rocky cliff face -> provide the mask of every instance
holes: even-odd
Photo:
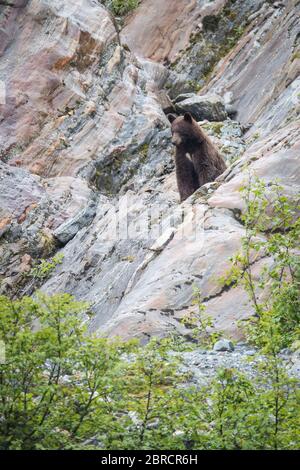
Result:
[[[95,315],[90,325],[91,330],[124,337],[162,335],[173,328],[184,332],[180,319],[191,307],[193,283],[201,289],[209,314],[214,317],[216,326],[235,339],[241,337],[235,321],[251,316],[252,312],[245,293],[238,289],[222,289],[216,279],[229,267],[229,259],[238,249],[245,230],[236,216],[243,208],[238,190],[245,179],[244,166],[268,181],[280,177],[288,194],[300,191],[299,156],[300,151],[299,108],[300,98],[299,1],[274,2],[258,0],[143,0],[137,9],[123,20],[120,33],[116,21],[100,2],[95,0],[14,0],[14,6],[0,6],[0,268],[1,292],[10,295],[31,294],[36,286],[49,293],[64,291],[74,294],[77,299],[90,301]],[[218,123],[205,121],[203,125],[227,158],[229,168],[216,182],[204,186],[180,206],[177,193],[169,126],[164,111],[192,106],[199,108],[199,94],[210,108],[213,95],[224,111]],[[64,258],[46,280],[31,278],[31,268],[37,260],[53,256],[58,250]]]

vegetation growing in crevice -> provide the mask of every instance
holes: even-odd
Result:
[[[35,281],[44,281],[50,276],[53,271],[58,265],[62,263],[64,257],[63,253],[59,253],[54,256],[54,257],[47,260],[45,259],[38,260],[33,266],[29,273],[28,272],[27,276]]]
[[[171,69],[180,74],[184,73],[190,78],[186,83],[186,87],[191,91],[198,92],[209,80],[218,62],[230,52],[244,33],[247,27],[249,14],[248,7],[242,4],[244,2],[229,0],[217,15],[208,15],[202,19],[202,29],[194,32],[190,39],[189,47],[183,51],[171,65]],[[171,81],[166,84],[169,89],[175,86]]]
[[[102,0],[101,3],[102,3],[111,10],[113,14],[120,16],[123,16],[127,14],[136,8],[140,2],[140,0]]]
[[[117,193],[121,187],[127,183],[145,161],[148,155],[149,145],[148,143],[144,143],[133,150],[124,150],[121,148],[116,148],[104,161],[97,164],[96,173],[93,180],[93,184],[102,192],[106,193],[108,195],[113,195]]]
[[[203,304],[200,290],[194,285],[193,292],[193,304],[195,308],[190,312],[183,317],[182,322],[187,328],[191,330],[191,336],[197,343],[203,347],[208,348],[212,348],[215,343],[222,333],[214,329],[214,323],[212,318],[207,313],[205,305]]]
[[[196,59],[203,62],[203,53],[205,57],[204,65],[201,71],[201,76],[199,76],[199,80],[201,80],[203,84],[207,83],[211,77],[213,71],[218,62],[232,49],[237,43],[240,38],[243,34],[245,30],[245,26],[240,25],[235,27],[230,28],[227,34],[224,39],[222,43],[216,44],[213,40],[211,43],[205,39],[205,33],[200,33],[193,38],[192,42],[194,43],[203,41],[205,42],[204,51],[202,48],[198,53]]]
[[[53,256],[54,257],[36,259],[31,261],[31,266],[29,270],[24,272],[17,283],[12,290],[10,288],[10,298],[14,298],[19,295],[30,295],[44,283],[48,280],[58,265],[62,264],[64,256],[63,253],[58,253]]]

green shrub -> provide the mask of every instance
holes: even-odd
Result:
[[[27,297],[14,302],[3,296],[0,297],[0,337],[5,345],[5,363],[0,365],[0,395],[1,399],[0,410],[0,449],[50,449],[69,448],[75,445],[85,437],[89,437],[94,426],[100,430],[107,424],[108,416],[111,372],[124,347],[118,343],[86,335],[86,327],[81,324],[80,316],[87,308],[86,304],[77,302],[68,294],[57,295],[50,297],[39,294],[36,300]]]
[[[196,308],[191,311],[183,317],[182,322],[186,327],[191,329],[191,335],[193,339],[203,347],[208,348],[212,348],[217,340],[218,340],[222,333],[214,330],[214,323],[212,318],[206,313],[206,308],[202,302],[201,293],[199,289],[195,285],[193,288],[193,304]]]
[[[62,263],[64,257],[63,253],[58,253],[58,254],[48,260],[42,259],[35,263],[35,264],[32,268],[27,275],[29,277],[35,280],[45,281],[51,274],[58,265]]]
[[[220,282],[230,285],[242,285],[247,292],[255,311],[256,318],[248,326],[248,333],[249,339],[264,352],[270,352],[270,347],[275,348],[276,352],[285,347],[289,346],[299,338],[300,328],[300,299],[299,295],[300,281],[300,258],[299,254],[300,220],[298,216],[300,207],[298,198],[288,199],[285,195],[283,189],[277,181],[267,184],[257,178],[250,177],[248,184],[242,187],[241,191],[245,207],[241,220],[245,227],[245,235],[242,240],[242,249],[231,260],[232,265],[228,273]],[[253,272],[255,265],[260,260],[266,260],[258,276],[260,280],[256,281]]]
[[[172,419],[169,412],[176,402],[172,394],[167,393],[176,377],[178,360],[168,356],[169,341],[152,341],[144,348],[138,348],[135,342],[123,342],[101,338],[87,333],[87,327],[82,322],[82,316],[88,308],[87,304],[75,301],[69,294],[61,294],[50,297],[36,293],[36,299],[25,297],[20,300],[12,301],[4,296],[0,296],[0,339],[5,346],[5,362],[0,364],[0,449],[75,449],[91,447],[88,440],[97,439],[102,447],[109,449],[157,446],[167,442]],[[154,433],[147,427],[157,419],[164,423],[159,431]]]
[[[123,16],[125,15],[137,7],[140,1],[138,0],[105,0],[104,3],[107,7],[111,8],[112,12],[116,15],[120,15]]]

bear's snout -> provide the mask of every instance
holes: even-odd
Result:
[[[178,133],[174,133],[172,136],[172,140],[171,141],[172,145],[176,146],[180,146],[182,142],[182,139]]]

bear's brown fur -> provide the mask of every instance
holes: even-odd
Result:
[[[175,160],[177,183],[181,202],[191,195],[201,186],[216,179],[221,174],[225,171],[226,165],[224,160],[209,138],[193,118],[190,113],[185,113],[184,116],[177,117],[169,113],[168,118],[171,123],[172,139],[172,144],[176,146]]]
[[[175,156],[176,176],[178,189],[180,197],[181,202],[188,198],[189,196],[197,190],[199,186],[197,174],[196,174],[193,163],[187,155],[185,149],[177,148]]]

